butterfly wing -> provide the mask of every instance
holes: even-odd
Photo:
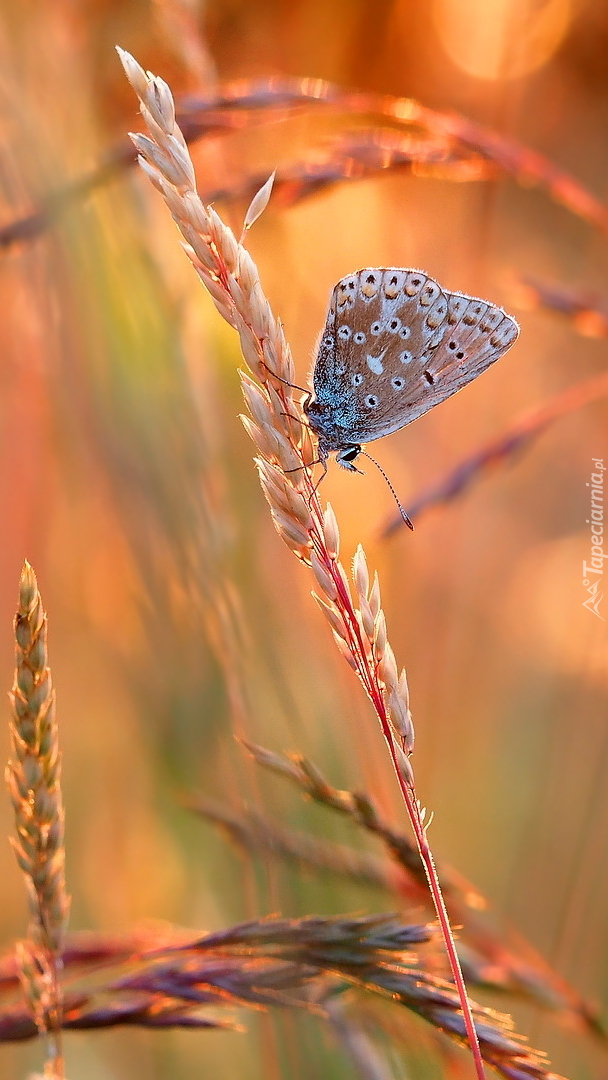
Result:
[[[335,441],[350,444],[370,441],[400,429],[461,389],[502,356],[515,341],[520,330],[516,322],[499,307],[464,294],[447,292],[421,271],[395,268],[365,269],[341,280],[334,288],[314,370],[313,383],[316,400],[330,411],[335,428]]]

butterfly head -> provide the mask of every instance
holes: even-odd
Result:
[[[354,465],[354,461],[363,453],[362,445],[353,445],[339,451],[336,455],[336,463],[346,469],[358,473],[362,472]]]

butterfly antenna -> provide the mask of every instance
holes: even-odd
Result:
[[[361,448],[360,453],[371,461],[378,469],[383,476],[394,498],[404,523],[413,531],[414,530],[414,526],[406,511],[402,505],[392,484],[388,476],[378,461],[371,456],[371,455]]]

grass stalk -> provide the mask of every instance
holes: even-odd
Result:
[[[450,925],[426,832],[425,815],[416,794],[411,758],[414,742],[406,674],[398,669],[393,651],[388,641],[377,576],[371,581],[364,551],[360,545],[353,560],[352,585],[339,559],[339,528],[332,508],[321,506],[313,469],[317,457],[301,402],[294,396],[294,366],[281,323],[275,318],[265,296],[253,258],[211,206],[204,206],[197,192],[194,169],[185,139],[175,119],[175,106],[170,89],[162,79],[144,71],[128,53],[118,50],[127,77],[140,100],[140,109],[149,134],[131,134],[142,170],[163,196],[185,240],[185,251],[223,318],[238,331],[243,356],[253,376],[242,373],[242,389],[250,414],[242,419],[259,452],[255,462],[276,529],[293,553],[312,571],[316,584],[316,599],[329,624],[340,651],[360,679],[378,718],[413,830],[441,928],[462,1011],[464,1030],[473,1054],[477,1076],[484,1078],[481,1051]],[[253,221],[268,194],[267,189],[256,198],[244,223]]]

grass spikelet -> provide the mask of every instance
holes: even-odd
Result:
[[[10,725],[11,757],[6,768],[6,780],[15,815],[16,834],[11,843],[26,883],[30,915],[29,940],[20,947],[17,958],[23,986],[38,1029],[48,1034],[48,1076],[62,1077],[63,1070],[59,1033],[61,1022],[61,996],[59,982],[62,944],[69,912],[69,903],[65,883],[64,816],[60,781],[61,761],[55,715],[55,699],[47,656],[47,622],[33,569],[26,561],[21,574],[18,609],[15,619],[16,659],[14,682],[10,698],[12,709]]]
[[[337,559],[339,554],[340,540],[338,526],[334,511],[328,502],[323,515],[323,525],[325,541],[328,552],[332,558]]]
[[[327,602],[313,591],[312,596],[325,616],[331,627],[342,640],[347,643],[346,633],[342,619],[338,610],[334,605]]]
[[[252,200],[245,216],[243,234],[251,228],[267,207],[271,195],[276,173],[276,169],[256,194]]]

